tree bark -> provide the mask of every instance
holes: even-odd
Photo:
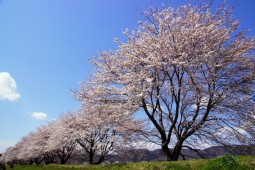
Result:
[[[93,164],[94,155],[94,151],[93,153],[92,148],[89,153],[89,164]]]
[[[170,150],[167,144],[163,144],[161,148],[162,148],[162,150],[166,156],[166,160],[169,161],[173,160],[172,159],[171,151]]]
[[[174,148],[172,155],[172,161],[177,161],[179,156],[181,152],[183,141],[178,141]]]

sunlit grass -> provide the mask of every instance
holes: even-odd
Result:
[[[158,162],[140,162],[136,163],[118,164],[114,164],[92,165],[60,165],[56,164],[48,165],[43,166],[43,165],[20,166],[14,166],[13,170],[255,170],[255,156],[239,156],[235,157],[231,156],[225,156],[220,158],[208,159],[203,159],[183,161],[171,162],[162,161]]]

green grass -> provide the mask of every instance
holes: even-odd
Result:
[[[231,156],[225,156],[220,158],[208,159],[190,160],[186,161],[168,162],[164,161],[160,162],[141,162],[137,163],[117,164],[92,165],[56,165],[58,164],[51,165],[47,165],[43,166],[43,165],[20,166],[14,166],[13,170],[255,170],[255,156],[239,156],[235,157]],[[10,168],[7,169],[10,170]]]

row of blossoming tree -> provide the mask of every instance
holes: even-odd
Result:
[[[167,160],[177,160],[181,156],[186,157],[182,152],[182,148],[188,148],[195,152],[197,147],[205,144],[230,146],[238,144],[250,145],[255,143],[254,123],[255,117],[254,103],[252,99],[255,89],[255,62],[254,57],[255,39],[247,37],[245,32],[239,31],[239,21],[234,20],[232,14],[232,8],[228,8],[225,3],[216,9],[212,9],[212,0],[208,3],[192,4],[181,6],[177,9],[170,7],[164,7],[160,9],[150,8],[144,15],[144,21],[139,23],[138,29],[130,33],[125,30],[126,42],[115,39],[119,47],[114,51],[102,52],[90,62],[95,66],[94,73],[90,79],[81,84],[81,88],[75,92],[75,97],[83,102],[83,108],[76,114],[69,114],[62,117],[57,121],[43,127],[23,138],[17,145],[6,152],[8,161],[10,155],[22,159],[27,157],[36,161],[38,157],[44,157],[45,161],[52,158],[52,153],[57,154],[63,163],[69,156],[77,143],[86,153],[89,163],[100,163],[104,160],[105,155],[116,148],[121,148],[128,145],[122,142],[133,141],[137,138],[160,145],[165,155]],[[94,155],[99,159],[94,161]],[[41,146],[45,147],[42,153]]]
[[[120,151],[122,152],[131,145],[130,140],[137,130],[141,129],[142,125],[140,121],[135,120],[129,116],[116,116],[115,114],[111,114],[115,108],[101,108],[92,106],[90,107],[86,106],[75,113],[67,113],[61,116],[58,120],[49,122],[48,124],[39,128],[34,132],[32,132],[23,138],[13,147],[8,148],[1,158],[7,163],[14,164],[44,164],[57,163],[65,164],[75,151],[76,155],[80,154],[84,162],[91,164],[99,164],[107,160],[109,154],[115,154]]]

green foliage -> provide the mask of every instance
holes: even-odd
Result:
[[[59,165],[55,164],[42,166],[44,165],[19,166],[15,165],[13,169],[7,169],[10,170],[255,170],[255,156],[240,156],[236,157],[230,156],[223,156],[223,157],[211,159],[190,160],[186,161],[166,162],[167,161],[157,162],[141,162],[137,163],[119,164],[114,164],[92,165]]]

